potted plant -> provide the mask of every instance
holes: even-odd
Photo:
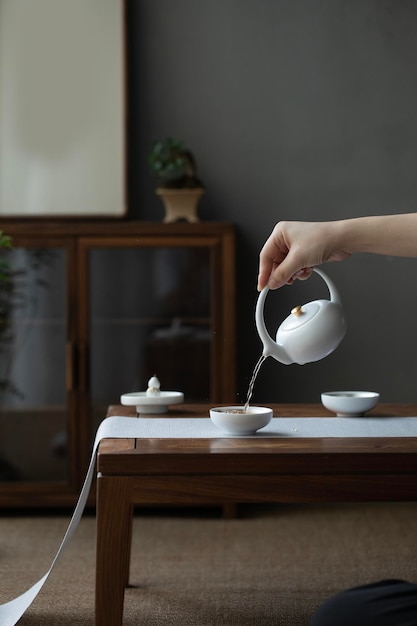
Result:
[[[190,222],[198,222],[197,209],[198,203],[205,190],[203,185],[197,175],[197,168],[195,159],[191,151],[187,149],[182,141],[169,138],[154,143],[148,158],[151,171],[158,177],[162,179],[162,183],[156,188],[156,194],[161,197],[165,207],[164,223],[173,222],[179,219],[184,219]]]

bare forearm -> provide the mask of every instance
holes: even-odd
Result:
[[[335,230],[335,235],[340,241],[341,247],[349,253],[364,252],[394,256],[417,257],[417,213],[379,216],[373,216],[351,219],[333,223]]]

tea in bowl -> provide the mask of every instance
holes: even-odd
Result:
[[[273,417],[273,413],[272,409],[264,407],[250,406],[246,410],[241,406],[229,406],[225,407],[218,407],[210,409],[210,418],[214,425],[231,435],[252,435],[269,424]]]

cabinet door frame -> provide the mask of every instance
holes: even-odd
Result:
[[[74,498],[78,493],[80,484],[79,469],[81,461],[80,451],[78,443],[79,439],[78,424],[73,418],[79,411],[78,393],[76,387],[76,361],[75,357],[76,333],[76,307],[74,307],[77,291],[75,271],[75,241],[71,236],[65,237],[58,236],[50,237],[43,237],[39,234],[32,236],[18,234],[12,236],[13,248],[32,248],[61,249],[65,251],[66,259],[66,321],[67,319],[65,365],[66,397],[67,468],[68,474],[66,482],[44,481],[25,481],[0,483],[0,501],[2,506],[16,506],[27,505],[33,502],[37,506],[68,506],[73,504]],[[7,226],[5,230],[9,233]]]
[[[188,247],[208,249],[210,257],[211,293],[210,292],[212,314],[211,327],[212,334],[210,371],[211,379],[211,388],[209,401],[214,404],[234,401],[236,393],[234,303],[235,299],[234,284],[234,238],[231,233],[213,234],[209,232],[205,234],[190,234],[186,235],[169,233],[160,235],[141,234],[106,236],[82,236],[78,240],[77,262],[78,266],[79,310],[78,328],[79,380],[79,391],[81,395],[82,422],[85,426],[90,420],[91,398],[89,380],[90,339],[89,282],[89,251],[99,248],[117,249],[136,248],[181,248]],[[91,438],[85,430],[83,440]]]

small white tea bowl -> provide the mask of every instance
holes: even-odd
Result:
[[[321,394],[321,400],[323,405],[329,410],[342,417],[354,417],[361,416],[368,411],[375,407],[379,400],[380,394],[376,392],[364,391],[335,391],[333,392],[326,392]]]
[[[210,418],[215,425],[229,434],[236,435],[251,435],[260,429],[268,425],[272,419],[273,413],[272,409],[264,407],[249,406],[246,412],[242,414],[243,406],[236,406],[218,407],[210,409]]]

